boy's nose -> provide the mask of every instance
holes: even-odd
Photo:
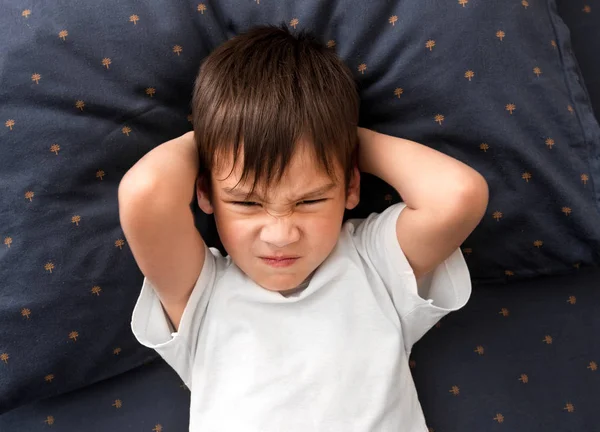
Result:
[[[298,241],[300,237],[300,232],[297,226],[292,221],[290,217],[272,217],[270,222],[268,223],[262,228],[260,236],[261,241],[268,243],[276,247],[281,248]]]

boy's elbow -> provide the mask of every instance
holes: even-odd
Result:
[[[477,172],[474,172],[469,178],[462,182],[459,194],[459,199],[457,200],[458,206],[457,210],[463,213],[467,213],[467,218],[473,222],[475,226],[480,222],[486,212],[489,200],[489,189],[488,184],[484,177]]]
[[[130,170],[125,175],[120,182],[118,188],[118,202],[119,216],[122,227],[125,230],[129,225],[128,221],[136,218],[137,213],[146,211],[145,205],[153,202],[152,196],[155,195],[156,186],[154,181],[150,178],[137,175]]]

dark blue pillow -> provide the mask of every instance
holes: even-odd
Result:
[[[463,246],[473,275],[481,281],[500,281],[541,274],[551,274],[599,262],[600,234],[596,184],[600,171],[592,162],[599,151],[600,134],[571,52],[568,31],[556,13],[553,1],[506,2],[408,2],[366,3],[355,0],[291,2],[287,1],[208,2],[113,0],[85,5],[76,1],[26,6],[14,0],[3,2],[0,24],[4,36],[0,56],[0,106],[2,157],[0,161],[0,234],[4,242],[0,254],[0,411],[33,400],[69,391],[132,369],[155,354],[140,347],[130,334],[129,319],[142,280],[119,226],[116,193],[121,176],[144,154],[160,143],[191,129],[187,119],[193,80],[202,58],[226,39],[257,24],[287,22],[294,28],[312,30],[344,59],[355,72],[362,98],[361,125],[431,145],[475,167],[489,180],[491,192],[490,208],[483,222]],[[398,198],[384,183],[365,178],[362,204],[355,215],[380,211]],[[209,244],[215,244],[215,234],[198,214],[199,227]]]
[[[196,4],[168,1],[144,2],[133,0],[88,4],[73,0],[51,4],[4,1],[0,15],[0,27],[3,41],[0,51],[0,107],[2,155],[0,169],[0,311],[0,412],[42,397],[63,393],[130,370],[156,354],[136,343],[128,322],[143,280],[118,224],[117,186],[125,172],[150,149],[191,129],[189,103],[194,79],[200,60],[225,38],[212,15],[201,16]]]

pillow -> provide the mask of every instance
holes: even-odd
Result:
[[[202,58],[228,38],[257,24],[287,22],[292,28],[312,30],[348,63],[358,80],[362,99],[361,125],[422,142],[470,164],[484,174],[491,187],[490,207],[482,224],[463,246],[473,276],[482,281],[501,281],[536,275],[564,272],[575,266],[599,263],[600,238],[594,181],[600,173],[589,161],[598,150],[600,135],[569,47],[568,31],[554,10],[554,3],[536,0],[520,3],[461,1],[364,3],[355,0],[321,1],[186,2],[125,0],[88,4],[78,2],[23,5],[15,0],[4,1],[0,24],[6,35],[0,55],[0,107],[2,155],[0,162],[0,222],[3,245],[0,254],[0,410],[82,387],[129,370],[156,355],[136,344],[128,326],[142,280],[118,223],[117,188],[122,175],[142,156],[158,144],[191,129],[187,119],[193,81]],[[391,187],[365,175],[362,204],[352,217],[383,209],[398,199]],[[196,210],[199,227],[210,246],[216,237],[209,220]]]
[[[161,358],[118,376],[67,394],[25,405],[0,416],[0,430],[10,432],[46,432],[56,430],[63,432],[120,432],[129,431],[152,432],[179,432],[189,430],[190,392],[172,368]]]
[[[143,280],[119,226],[117,188],[123,174],[143,155],[162,142],[191,130],[189,101],[200,60],[224,39],[214,18],[197,11],[197,4],[167,1],[146,2],[113,0],[95,4],[76,2],[45,4],[9,0],[3,3],[0,24],[4,35],[0,59],[0,144],[2,148],[0,166],[0,412],[34,400],[67,392],[127,371],[158,355],[136,343],[130,329],[131,314]]]

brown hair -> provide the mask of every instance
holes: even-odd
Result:
[[[345,185],[348,185],[356,158],[359,99],[352,74],[335,53],[318,42],[315,37],[305,32],[293,36],[285,25],[256,27],[223,43],[204,60],[196,80],[193,98],[193,123],[200,160],[201,174],[206,174],[218,166],[221,157],[233,154],[235,167],[239,154],[243,155],[242,183],[253,175],[252,192],[259,182],[268,187],[281,179],[300,139],[306,136],[314,147],[315,154],[324,171],[335,181],[334,160],[344,169]]]

